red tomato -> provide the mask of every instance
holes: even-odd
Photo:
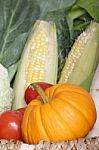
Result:
[[[29,104],[31,100],[35,99],[38,95],[38,93],[33,87],[31,83],[26,90],[25,93],[25,100],[27,104]],[[35,82],[39,84],[37,85],[41,85],[39,86],[44,90],[52,86],[53,85],[48,83],[42,82]]]
[[[26,108],[27,107],[22,107],[24,108],[20,108],[15,111],[17,111],[21,112],[23,116]]]
[[[14,111],[10,110],[8,111],[7,111],[1,114],[0,117],[0,139],[9,139],[22,140],[21,127],[21,123],[23,116],[21,112],[17,111]]]

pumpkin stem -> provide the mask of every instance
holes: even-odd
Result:
[[[36,83],[33,83],[32,85],[33,87],[38,93],[41,97],[44,103],[50,103],[50,100],[43,89]]]

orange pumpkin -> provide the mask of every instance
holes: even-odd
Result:
[[[89,93],[88,93],[80,87],[75,85],[69,84],[57,84],[47,89],[44,93],[38,85],[34,85],[38,90],[38,91],[41,95],[42,99],[39,97],[36,99],[30,102],[30,103],[27,107],[23,118],[22,125],[22,130],[23,138],[26,143],[36,144],[37,143],[41,140],[57,142],[55,141],[63,141],[75,139],[83,137],[85,137],[92,128],[95,122],[96,118],[96,111],[94,103],[92,98]]]

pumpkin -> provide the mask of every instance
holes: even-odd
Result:
[[[45,90],[45,94],[44,91],[36,84],[34,84],[34,88],[37,90],[40,95],[39,97],[38,97],[34,100],[30,102],[26,109],[25,113],[23,117],[22,126],[22,132],[23,138],[26,143],[35,144],[42,140],[54,142],[60,141],[64,141],[76,139],[83,137],[85,137],[92,128],[96,120],[96,110],[95,105],[92,98],[89,93],[88,93],[83,89],[80,87],[76,85],[68,84],[57,84]]]

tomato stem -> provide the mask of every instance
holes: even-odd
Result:
[[[32,85],[33,87],[38,93],[41,97],[43,102],[46,103],[50,103],[50,100],[43,89],[36,83],[33,83]]]

